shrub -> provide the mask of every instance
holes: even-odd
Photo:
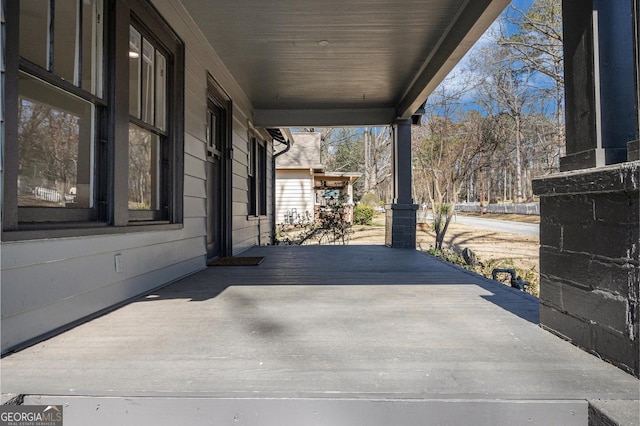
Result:
[[[373,207],[373,208],[381,206],[383,204],[381,200],[375,193],[370,192],[361,197],[360,203],[361,205]]]
[[[359,204],[354,207],[354,223],[358,225],[371,225],[375,212],[373,208],[369,206]]]
[[[514,265],[514,261],[510,259],[499,260],[493,259],[489,259],[485,261],[477,261],[475,265],[469,265],[461,255],[450,249],[440,250],[432,248],[425,251],[431,255],[481,275],[487,278],[491,279],[493,269],[500,268],[515,269],[517,276],[530,283],[525,291],[534,296],[539,297],[539,276],[534,269],[523,269]],[[506,285],[510,286],[509,276],[507,280],[498,280]]]

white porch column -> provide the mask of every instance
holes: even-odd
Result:
[[[349,180],[347,183],[347,194],[346,207],[347,205],[346,211],[347,219],[348,223],[353,224],[354,218],[354,206],[355,204],[353,198],[353,185],[352,178],[349,178]]]
[[[419,206],[412,200],[412,171],[411,148],[411,131],[412,119],[405,120],[397,120],[393,128],[394,133],[393,148],[394,199],[392,204],[386,206],[386,224],[385,241],[386,245],[395,248],[416,248],[416,212]]]
[[[351,180],[352,179],[350,179],[347,184],[347,203],[349,206],[353,206],[354,205],[353,194],[353,184]]]

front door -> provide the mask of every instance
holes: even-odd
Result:
[[[208,103],[207,122],[207,183],[206,187],[207,197],[207,259],[211,260],[224,254],[224,244],[226,220],[225,201],[225,193],[226,189],[224,156],[226,136],[226,118],[225,109],[210,99]]]

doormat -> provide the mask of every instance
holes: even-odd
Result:
[[[244,257],[241,256],[237,257],[222,257],[208,263],[208,266],[256,266],[260,264],[264,260],[264,256],[254,257]]]

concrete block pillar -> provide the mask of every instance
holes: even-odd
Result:
[[[640,260],[640,161],[586,170],[562,173],[533,181],[534,192],[540,197],[541,213],[540,236],[540,321],[542,326],[590,352],[594,353],[636,376],[640,376],[640,306],[639,302]]]
[[[416,248],[416,212],[419,206],[413,202],[412,193],[412,171],[411,148],[411,130],[412,120],[406,120],[397,120],[394,126],[393,157],[394,197],[393,203],[386,206],[386,225],[385,242],[387,246],[395,248]]]
[[[575,170],[614,164],[627,161],[627,143],[638,139],[638,123],[634,39],[633,0],[563,0],[566,106],[566,156],[560,159],[561,171]]]

